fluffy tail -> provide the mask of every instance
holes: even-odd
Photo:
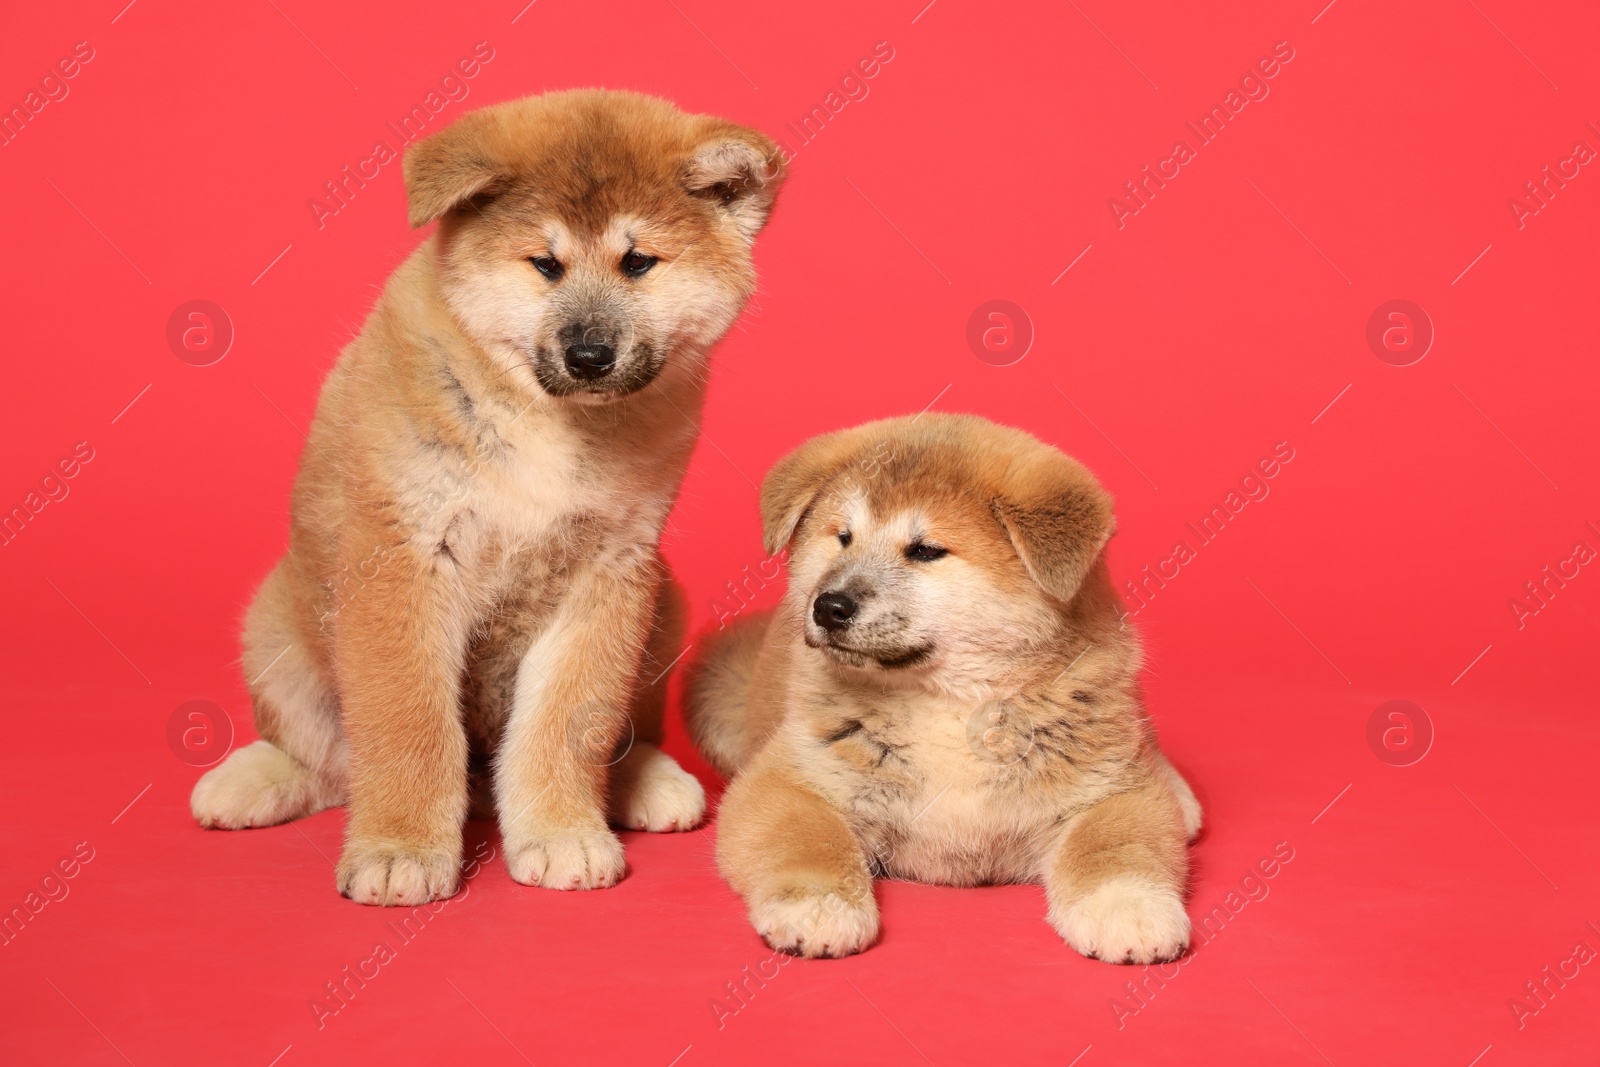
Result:
[[[758,612],[741,618],[709,638],[685,673],[685,721],[691,737],[704,758],[726,778],[736,773],[765,738],[765,732],[752,722],[748,702],[757,660],[770,618],[770,612]]]

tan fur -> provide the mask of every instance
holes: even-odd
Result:
[[[766,549],[789,548],[789,588],[780,606],[712,636],[689,674],[686,712],[691,733],[708,760],[732,778],[718,817],[718,865],[746,901],[757,930],[773,947],[810,956],[841,956],[869,947],[880,929],[871,880],[883,875],[944,884],[1043,882],[1052,923],[1075,950],[1107,960],[1147,962],[1177,956],[1188,943],[1189,921],[1181,904],[1187,873],[1186,841],[1198,833],[1201,813],[1190,789],[1161,753],[1141,705],[1139,647],[1110,584],[1102,551],[1114,528],[1111,499],[1082,465],[1027,435],[974,417],[931,415],[878,422],[814,439],[777,463],[762,486]],[[837,631],[823,626],[823,593],[847,593],[854,613]],[[912,560],[907,551],[915,544],[946,556]]]
[[[666,675],[683,646],[684,601],[656,549],[697,435],[708,353],[755,289],[750,250],[783,177],[775,144],[760,133],[636,94],[583,91],[526,99],[474,112],[410,150],[404,162],[412,223],[440,226],[392,276],[367,323],[326,380],[293,493],[290,547],[263,584],[246,618],[243,662],[263,740],[238,751],[196,785],[191,806],[201,825],[234,828],[289,820],[347,801],[349,814],[337,888],[361,903],[412,905],[456,891],[469,794],[480,811],[497,808],[509,871],[518,881],[560,889],[611,885],[624,873],[622,849],[606,822],[650,830],[690,829],[704,814],[700,785],[660,751]],[[605,377],[578,376],[572,345],[605,344],[616,358]],[[644,274],[625,271],[629,255],[655,258]]]

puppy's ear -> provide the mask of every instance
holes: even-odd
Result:
[[[409,222],[412,228],[424,226],[475,196],[488,192],[502,174],[492,147],[498,119],[493,113],[481,111],[467,114],[441,131],[413,145],[404,156],[403,169],[408,201]]]
[[[1047,593],[1064,602],[1072,600],[1115,529],[1112,499],[1088,470],[1074,460],[1052,449],[1049,453],[1012,466],[1001,495],[991,502],[994,514],[1007,533],[1030,576]]]
[[[784,457],[768,471],[761,485],[760,497],[764,548],[769,555],[775,554],[789,544],[799,524],[821,490],[846,464],[858,449],[860,437],[856,430],[844,430],[812,438]]]
[[[687,163],[683,179],[685,189],[693,196],[717,202],[728,214],[746,239],[753,239],[764,225],[786,173],[781,151],[775,142],[759,132],[728,124],[718,129],[694,151]]]

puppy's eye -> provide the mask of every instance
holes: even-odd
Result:
[[[564,274],[565,268],[558,260],[547,256],[531,257],[530,261],[543,276],[552,281],[559,280]]]
[[[842,531],[837,535],[841,546],[848,547],[851,543],[853,538],[850,531]]]
[[[622,258],[621,267],[623,273],[629,277],[635,278],[640,277],[647,273],[657,262],[657,257],[651,256],[635,251],[631,251]]]
[[[919,541],[908,546],[905,551],[906,557],[910,560],[920,562],[930,562],[943,557],[948,554],[948,549]]]

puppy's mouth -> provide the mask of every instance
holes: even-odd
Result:
[[[863,668],[875,667],[886,670],[906,669],[923,664],[933,656],[935,649],[931,643],[907,647],[858,647],[845,643],[841,638],[826,634],[815,636],[808,630],[804,638],[809,646],[820,649],[833,659],[848,666]]]

